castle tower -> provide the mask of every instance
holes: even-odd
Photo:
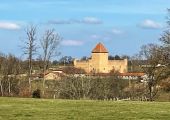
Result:
[[[101,73],[108,73],[108,52],[107,50],[102,43],[98,43],[94,49],[92,51],[92,57],[91,62],[92,60],[92,67],[94,67],[90,69],[92,69],[92,72]]]
[[[81,68],[83,69],[88,73],[108,73],[112,70],[119,71],[117,72],[123,73],[127,72],[127,63],[128,63],[127,59],[121,60],[108,60],[108,52],[107,50],[102,43],[98,43],[94,49],[93,48],[91,55],[92,53],[92,55],[91,59],[85,60],[76,60],[75,58],[74,62],[74,66],[77,68]]]

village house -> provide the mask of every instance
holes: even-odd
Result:
[[[63,73],[52,71],[51,72],[47,72],[44,77],[45,77],[46,80],[61,80],[62,76],[63,78]]]

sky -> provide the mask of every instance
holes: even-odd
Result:
[[[61,52],[61,56],[71,56],[75,58],[80,58],[84,56],[90,56],[92,50],[95,46],[99,42],[103,43],[108,50],[110,55],[127,55],[131,56],[137,53],[142,45],[150,43],[159,43],[159,39],[166,27],[166,22],[167,10],[170,6],[170,0],[104,0],[0,0],[0,52],[6,53],[6,54],[10,53],[14,54],[19,57],[23,55],[23,52],[21,48],[23,40],[26,39],[25,29],[28,25],[33,24],[37,26],[38,36],[40,36],[45,30],[50,28],[54,28],[57,33],[63,38],[60,44],[59,51]]]

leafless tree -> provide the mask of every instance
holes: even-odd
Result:
[[[164,31],[164,33],[160,39],[160,41],[161,41],[163,45],[162,45],[164,49],[166,58],[168,61],[167,61],[169,64],[170,56],[170,9],[168,9],[167,23],[167,30]]]
[[[44,76],[45,76],[45,73],[49,65],[50,60],[54,57],[58,55],[59,55],[59,51],[58,50],[59,44],[62,39],[59,34],[55,33],[55,30],[53,29],[49,29],[48,31],[47,29],[43,35],[42,39],[40,40],[41,46],[43,52],[42,54],[43,66],[43,70]],[[43,78],[43,95],[44,95],[45,79],[46,78],[44,77]]]
[[[162,43],[161,48],[163,57],[162,62],[161,64],[166,65],[166,69],[167,67],[166,71],[167,77],[170,77],[170,9],[168,9],[167,22],[167,28],[166,29],[163,33],[160,39],[161,43]]]
[[[3,58],[1,55],[0,62],[1,62],[0,69],[1,73],[0,71],[0,81],[1,93],[2,97],[4,95],[12,96],[11,95],[15,94],[15,91],[17,91],[16,85],[18,81],[17,82],[17,77],[15,77],[19,74],[20,70],[20,60],[18,58],[11,54],[7,55],[3,55]]]
[[[37,48],[38,48],[36,43],[37,39],[36,34],[37,31],[35,30],[37,29],[36,26],[32,25],[31,24],[28,28],[27,26],[26,32],[25,30],[27,38],[26,39],[24,43],[24,48],[23,46],[24,54],[26,54],[28,57],[28,63],[29,61],[28,65],[29,63],[28,68],[28,74],[29,88],[30,93],[31,91],[31,83],[32,69],[33,69],[32,65],[32,61],[33,57],[36,53],[37,52]]]
[[[158,66],[162,60],[163,57],[162,52],[160,48],[160,46],[153,44],[147,44],[149,45],[144,45],[141,47],[140,56],[140,61],[145,61],[144,65],[141,65],[141,67],[143,70],[147,75],[147,84],[149,92],[149,100],[152,101],[158,90],[156,87],[158,83],[158,81],[160,81],[161,80],[162,72],[163,69]]]
[[[3,76],[3,64],[5,59],[5,55],[2,53],[0,53],[0,64],[1,62],[0,67],[0,86],[1,96],[4,96],[3,83],[2,84]]]
[[[13,92],[14,84],[15,81],[17,81],[16,77],[20,72],[20,67],[19,63],[20,65],[20,60],[18,58],[11,54],[10,53],[7,57],[6,61],[6,65],[5,70],[6,68],[5,72],[6,71],[5,75],[8,83],[8,95],[11,96]]]

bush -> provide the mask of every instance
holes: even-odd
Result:
[[[34,98],[41,98],[40,91],[38,88],[37,90],[33,91],[32,96]]]

